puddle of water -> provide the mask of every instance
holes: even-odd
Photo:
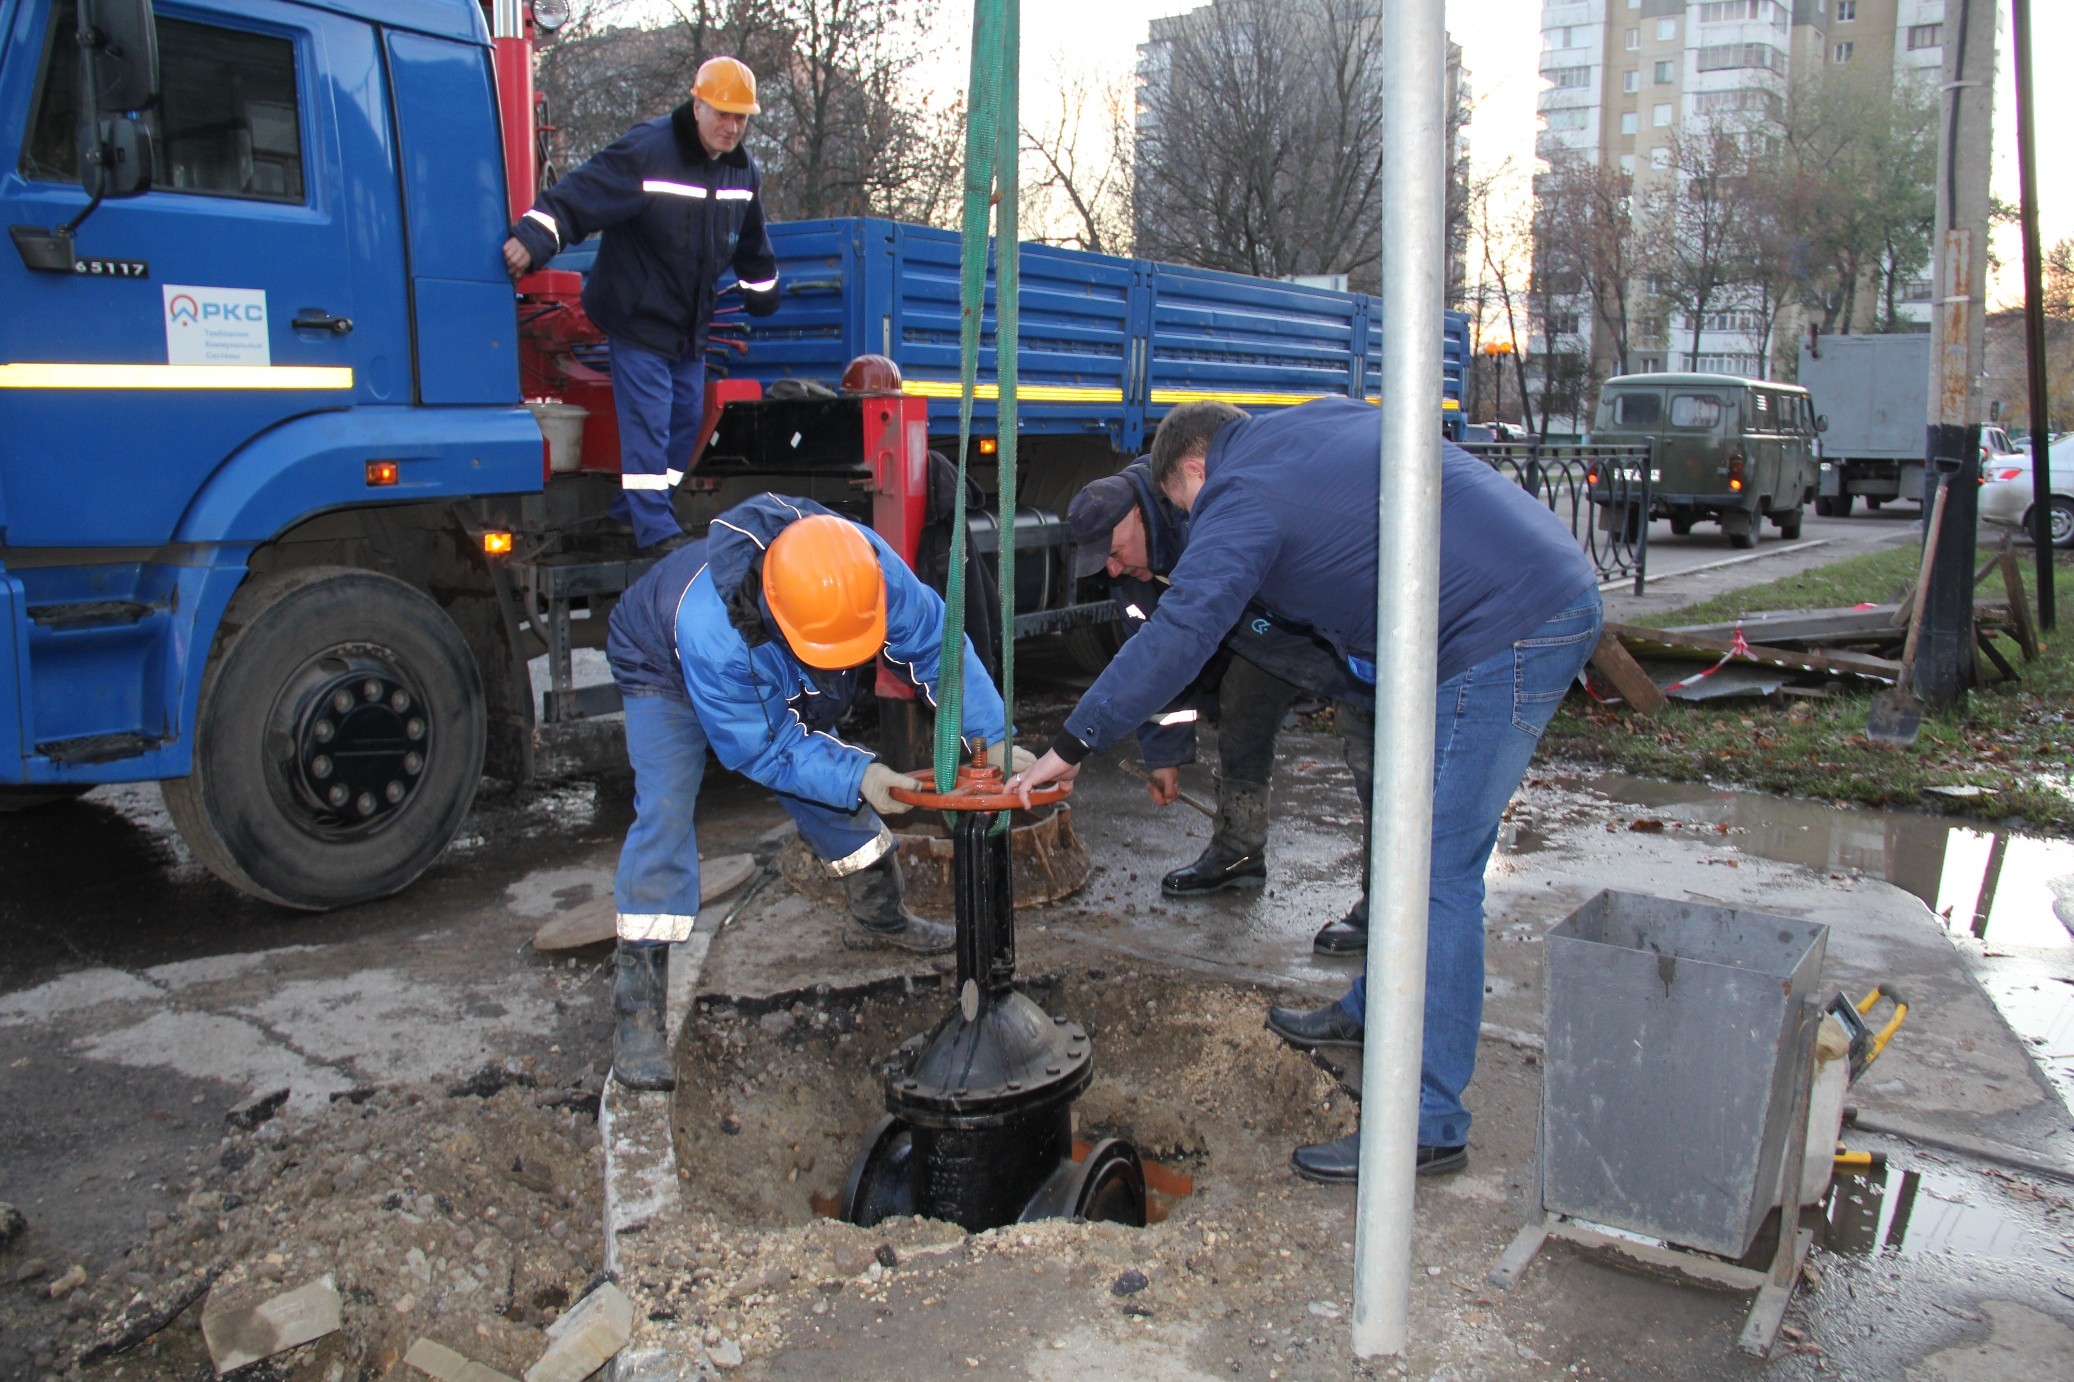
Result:
[[[1720,831],[1719,845],[1768,859],[1833,872],[1858,872],[1883,879],[1915,895],[1939,918],[1956,944],[1968,953],[1974,975],[2070,1108],[2074,1108],[2074,841],[1995,831],[1920,813],[1868,810],[1685,783],[1664,782],[1609,773],[1594,778],[1554,778],[1558,786],[1661,814],[1630,823],[1629,829]],[[1519,827],[1513,853],[1527,853],[1540,846],[1531,827]]]
[[[1985,830],[1920,813],[1874,811],[1724,789],[1607,774],[1589,779],[1557,779],[1565,788],[1598,794],[1615,802],[1673,813],[1679,820],[1730,827],[1731,836],[1723,841],[1744,853],[1818,869],[1869,873],[1913,893],[1944,920],[1955,935],[1970,936],[1993,948],[2020,947],[2074,952],[2074,842]]]
[[[1824,1245],[1834,1253],[1862,1257],[1947,1255],[2042,1262],[2065,1268],[2069,1260],[2053,1239],[2005,1208],[1986,1202],[1967,1177],[1950,1172],[1904,1169],[1890,1164],[1883,1172],[1836,1177],[1824,1206]]]

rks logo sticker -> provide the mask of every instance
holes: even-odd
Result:
[[[266,294],[260,290],[163,284],[164,320],[168,363],[179,365],[270,365]]]

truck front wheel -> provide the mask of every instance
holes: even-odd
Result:
[[[477,669],[461,632],[431,598],[388,576],[351,568],[318,566],[254,578],[236,595],[220,629],[202,685],[192,774],[162,784],[169,812],[188,846],[211,871],[241,889],[282,905],[320,911],[382,897],[407,886],[439,856],[467,814],[482,773],[487,715]]]

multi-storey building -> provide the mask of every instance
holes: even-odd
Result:
[[[1702,123],[1732,122],[1755,136],[1782,117],[1794,79],[1828,66],[1875,64],[1891,81],[1936,74],[1941,65],[1944,0],[1543,0],[1540,112],[1543,122],[1536,149],[1544,159],[1577,157],[1633,175],[1642,188],[1650,179],[1671,176],[1672,139]],[[1692,324],[1670,315],[1659,337],[1629,351],[1631,366],[1642,370],[1698,369],[1756,376],[1764,370],[1764,315],[1739,302],[1724,302],[1701,322],[1698,350],[1692,349]],[[1589,304],[1576,304],[1537,324],[1536,352],[1561,348],[1604,358],[1604,342],[1593,342]],[[1928,281],[1910,286],[1908,312],[1928,322]],[[1771,350],[1795,328],[1784,320],[1772,331]]]

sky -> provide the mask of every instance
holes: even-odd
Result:
[[[1510,162],[1517,180],[1514,194],[1524,201],[1533,164],[1540,43],[1540,0],[1447,0],[1448,30],[1464,50],[1464,63],[1477,106],[1467,133],[1472,166],[1481,175]],[[1128,73],[1153,17],[1194,9],[1197,0],[1032,0],[1023,7],[1022,78],[1026,123],[1047,108],[1061,72]],[[2074,84],[2064,80],[2064,56],[2074,50],[2074,0],[2033,0],[2033,48],[2046,77],[2037,88],[2035,119],[2041,158],[2038,173],[2041,233],[2045,246],[2074,235],[2074,143],[2064,132],[2074,129]],[[2013,204],[2017,201],[2014,86],[2010,62],[2006,0],[1996,0],[2004,19],[1999,46],[1992,177],[1994,194]],[[952,91],[964,86],[970,10],[961,0],[943,0],[936,22],[939,58],[927,78],[931,85]],[[1994,237],[2004,269],[1989,291],[1993,305],[2008,305],[2021,296],[2020,243],[2015,227],[2006,227]]]

